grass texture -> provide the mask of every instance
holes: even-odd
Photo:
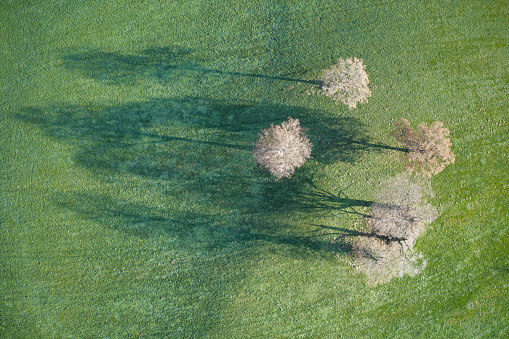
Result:
[[[0,338],[299,338],[338,338],[493,338],[509,336],[509,207],[508,203],[509,97],[508,1],[328,1],[217,1],[7,1],[0,3],[1,224],[0,231]],[[348,240],[362,236],[362,215],[368,212],[376,183],[403,170],[400,147],[388,133],[402,116],[415,124],[440,120],[450,130],[456,161],[433,179],[434,203],[441,214],[415,246],[427,260],[427,268],[415,277],[405,276],[371,288],[350,264]],[[260,131],[289,117],[298,118],[313,142],[313,157],[290,179],[275,181],[249,154]],[[352,111],[324,96],[306,94],[315,87],[322,71],[341,58],[362,58],[370,79],[371,99]]]

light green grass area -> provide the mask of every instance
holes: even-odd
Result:
[[[332,1],[328,0],[192,1],[4,1],[0,5],[0,107],[1,121],[0,332],[1,338],[279,338],[495,338],[509,336],[509,122],[509,2],[502,0],[446,1]],[[394,122],[402,117],[416,123],[440,120],[450,130],[456,162],[432,179],[435,205],[441,214],[415,246],[429,260],[426,269],[414,278],[406,276],[373,288],[351,265],[349,241],[359,236],[377,182],[403,171],[402,154],[390,133]],[[255,163],[250,151],[261,130],[288,117],[299,118],[314,145],[312,158],[290,179],[276,181]],[[316,85],[322,71],[341,58],[363,58],[373,97],[353,111],[323,96],[305,94]]]

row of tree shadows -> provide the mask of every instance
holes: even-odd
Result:
[[[353,162],[366,153],[387,150],[407,151],[406,150],[372,142],[361,120],[351,117],[329,116],[326,112],[276,104],[261,104],[254,102],[230,103],[204,97],[188,97],[171,99],[153,99],[143,102],[115,105],[87,107],[74,105],[42,108],[30,107],[19,113],[19,120],[37,125],[51,138],[78,146],[73,158],[76,163],[100,175],[133,175],[159,182],[163,179],[171,187],[180,187],[205,197],[218,206],[226,206],[246,220],[242,227],[226,226],[214,215],[202,215],[189,211],[163,211],[107,196],[93,196],[80,194],[55,196],[56,203],[109,226],[137,236],[150,236],[155,230],[183,237],[191,236],[190,229],[218,227],[223,233],[228,233],[230,240],[241,241],[262,240],[301,248],[322,249],[323,245],[316,234],[306,235],[281,235],[282,225],[275,225],[268,216],[277,213],[308,212],[319,213],[333,211],[354,214],[365,217],[357,208],[370,206],[372,202],[348,198],[340,193],[326,192],[315,187],[310,179],[312,174],[304,165],[293,179],[275,182],[267,172],[257,166],[254,160],[235,166],[226,166],[225,162],[247,158],[236,154],[248,154],[260,131],[291,116],[300,120],[312,142],[314,160],[320,163]],[[292,78],[203,69],[189,50],[176,50],[172,48],[160,48],[143,51],[137,55],[95,52],[68,55],[64,59],[64,68],[76,70],[91,78],[108,83],[123,81],[138,76],[148,76],[167,81],[175,69],[181,70],[284,81],[315,82]],[[191,138],[187,135],[169,135],[163,127],[177,124],[207,131],[206,138]],[[373,236],[368,233],[317,225],[317,231],[326,229],[342,237]],[[239,174],[238,167],[250,167],[251,176]],[[213,242],[213,246],[222,246],[224,240]],[[351,248],[345,243],[344,252],[348,252]]]

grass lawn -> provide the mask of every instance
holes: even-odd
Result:
[[[509,29],[509,3],[504,0],[442,1],[332,0],[189,1],[4,1],[0,5],[0,222],[0,338],[298,338],[500,338],[509,336]],[[414,246],[427,260],[427,267],[415,277],[405,276],[373,287],[352,267],[350,241],[362,235],[364,214],[368,212],[377,182],[404,170],[398,143],[388,133],[402,116],[415,124],[440,120],[450,130],[456,162],[431,179],[440,216]],[[290,116],[299,119],[314,145],[313,156],[292,178],[277,181],[255,163],[250,151],[261,130]],[[348,56],[364,59],[373,97],[353,111],[323,96],[305,94],[316,86],[322,70]]]

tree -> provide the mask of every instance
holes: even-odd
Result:
[[[403,241],[411,250],[418,236],[422,234],[425,230],[426,225],[434,221],[438,216],[437,209],[426,201],[426,196],[433,197],[433,194],[430,182],[422,178],[413,177],[413,181],[408,174],[404,173],[392,178],[388,179],[382,182],[379,188],[375,193],[371,210],[371,224],[375,233],[390,240],[396,240]]]
[[[356,242],[352,248],[353,253],[353,265],[357,270],[366,274],[368,285],[373,287],[379,284],[388,283],[393,277],[403,277],[404,275],[415,276],[426,267],[427,261],[422,254],[410,250],[402,243],[393,241],[388,242],[376,237],[363,237]]]
[[[301,167],[307,159],[311,158],[311,154],[312,144],[301,128],[299,120],[288,117],[288,121],[283,122],[279,125],[274,126],[273,124],[268,128],[262,131],[258,140],[253,149],[253,154],[259,164],[266,168],[278,179],[285,177],[291,177],[295,171],[295,168]]]
[[[350,58],[344,60],[340,58],[337,64],[333,65],[330,69],[324,70],[321,79],[321,89],[324,91],[325,95],[330,97],[334,100],[339,101],[349,106],[350,110],[357,107],[357,103],[367,103],[367,98],[371,96],[371,92],[368,87],[369,81],[368,76],[365,70],[365,65],[363,65],[362,59]]]
[[[426,259],[420,254],[412,250],[417,238],[424,233],[427,225],[436,219],[438,215],[437,210],[425,200],[427,196],[433,196],[430,181],[421,176],[411,176],[406,172],[395,177],[383,181],[375,192],[371,209],[371,215],[367,222],[373,233],[369,236],[360,237],[352,246],[353,256],[353,265],[360,271],[365,273],[371,286],[390,281],[394,277],[400,277],[407,275],[414,276],[426,267]]]
[[[455,162],[455,155],[450,151],[451,143],[448,137],[450,131],[443,127],[443,123],[439,121],[435,121],[428,127],[424,122],[419,125],[415,131],[410,127],[410,123],[405,119],[401,118],[400,121],[395,124],[396,128],[393,132],[393,136],[399,141],[403,143],[408,149],[409,169],[417,171],[428,177],[439,173],[449,164]]]

